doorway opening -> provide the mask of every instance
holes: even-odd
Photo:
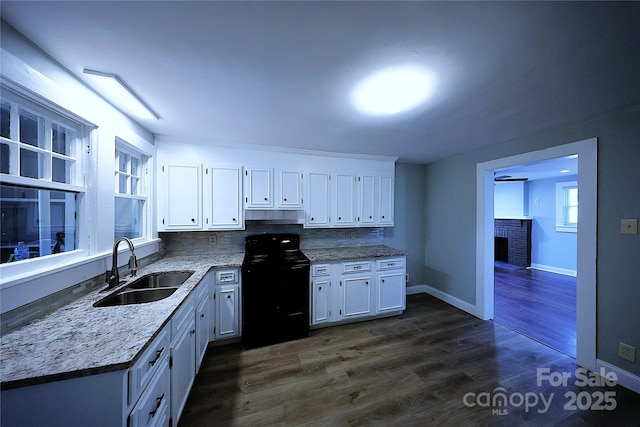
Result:
[[[569,197],[564,194],[577,196],[578,170],[578,154],[498,169],[494,171],[494,321],[502,325],[574,358],[576,354],[576,320],[577,232],[577,197]]]
[[[576,279],[576,364],[591,370],[596,370],[596,271],[597,155],[597,138],[586,140],[562,145],[542,150],[485,162],[477,165],[476,264],[476,307],[477,315],[485,320],[494,319],[494,263],[495,248],[494,217],[494,180],[496,171],[513,166],[538,162],[566,156],[578,155],[578,166],[580,173],[580,180],[577,184],[581,202],[577,208],[580,220],[576,227],[577,249],[577,270],[581,273]]]

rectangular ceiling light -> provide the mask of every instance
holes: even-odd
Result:
[[[88,69],[84,69],[83,73],[90,77],[93,86],[99,93],[124,111],[136,117],[143,119],[159,119],[159,116],[139,97],[119,79],[117,75]]]

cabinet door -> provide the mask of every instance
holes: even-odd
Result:
[[[379,179],[379,212],[378,223],[381,225],[393,225],[394,201],[394,185],[393,178],[388,176],[381,176]]]
[[[360,225],[375,225],[375,176],[365,176],[359,177],[360,197],[359,196],[360,204],[360,209],[358,217]]]
[[[196,358],[195,353],[196,343],[195,318],[191,310],[190,321],[186,322],[186,327],[183,327],[178,330],[177,335],[172,341],[171,356],[172,356],[171,379],[171,415],[173,420],[177,423],[185,404],[195,376],[195,364]]]
[[[246,208],[256,208],[261,209],[273,207],[273,188],[272,181],[273,169],[264,169],[250,168],[245,171],[246,181],[246,197],[245,195]]]
[[[205,190],[206,195],[205,200],[205,213],[206,217],[205,226],[208,229],[244,229],[242,201],[242,170],[238,167],[211,167],[206,169],[205,176],[206,183]]]
[[[195,314],[196,344],[196,359],[195,372],[198,372],[203,358],[206,351],[209,340],[210,311],[209,294],[207,291],[203,296],[197,306]]]
[[[313,325],[323,323],[329,321],[330,315],[330,283],[328,279],[314,279],[312,282],[312,305],[311,309],[312,317],[311,322]]]
[[[329,209],[329,188],[330,178],[328,174],[316,173],[308,173],[306,178],[308,191],[306,195],[307,203],[306,220],[305,227],[328,227],[330,222]]]
[[[189,230],[202,228],[201,209],[202,192],[201,165],[165,165],[161,167],[159,193],[162,193],[163,205],[162,213],[159,219],[159,229],[170,230]]]
[[[341,226],[351,226],[355,225],[356,221],[355,206],[356,208],[356,177],[352,175],[336,174],[335,179],[336,188],[335,195],[335,202],[334,225]]]
[[[302,173],[295,171],[280,171],[280,182],[279,186],[280,194],[278,202],[280,208],[302,208]]]
[[[346,318],[350,317],[363,316],[372,314],[372,294],[371,290],[373,286],[371,277],[365,276],[353,277],[343,278],[341,282],[343,299],[342,304],[342,316]]]
[[[405,295],[406,291],[403,272],[388,272],[390,273],[380,274],[378,278],[377,288],[378,290],[377,298],[378,304],[378,312],[401,310],[405,310],[406,300]]]
[[[217,317],[216,322],[216,339],[222,339],[240,336],[239,327],[239,287],[235,285],[216,286],[216,313]]]

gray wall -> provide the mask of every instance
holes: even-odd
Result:
[[[640,218],[640,108],[634,110],[612,114],[593,120],[571,124],[455,156],[425,166],[425,283],[469,303],[475,304],[476,184],[476,167],[478,163],[595,137],[598,137],[598,170],[597,319],[597,358],[640,376],[640,364],[634,364],[617,357],[617,342],[623,341],[640,349],[640,251],[640,235],[620,235],[620,218]]]
[[[385,244],[408,252],[407,259],[407,273],[409,277],[409,285],[419,285],[424,284],[424,204],[425,197],[424,176],[424,166],[414,164],[396,163],[395,184],[394,227],[385,229]]]
[[[577,233],[556,231],[556,184],[560,182],[575,181],[579,178],[576,174],[567,177],[536,180],[528,182],[525,187],[528,207],[525,215],[533,217],[532,232],[532,246],[531,263],[571,270],[577,270]],[[535,203],[536,198],[539,203]]]

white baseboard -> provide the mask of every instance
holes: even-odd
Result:
[[[565,275],[575,277],[577,277],[577,271],[575,270],[568,269],[557,267],[541,264],[532,263],[531,268],[533,269]]]
[[[599,372],[600,368],[604,368],[606,372],[612,372],[616,374],[617,378],[617,383],[626,388],[640,394],[640,377],[628,372],[623,370],[620,368],[598,359],[596,359],[596,371]]]
[[[477,317],[475,305],[469,303],[435,288],[427,285],[415,285],[406,287],[406,294],[409,295],[421,293],[426,293],[435,297],[457,308]]]

